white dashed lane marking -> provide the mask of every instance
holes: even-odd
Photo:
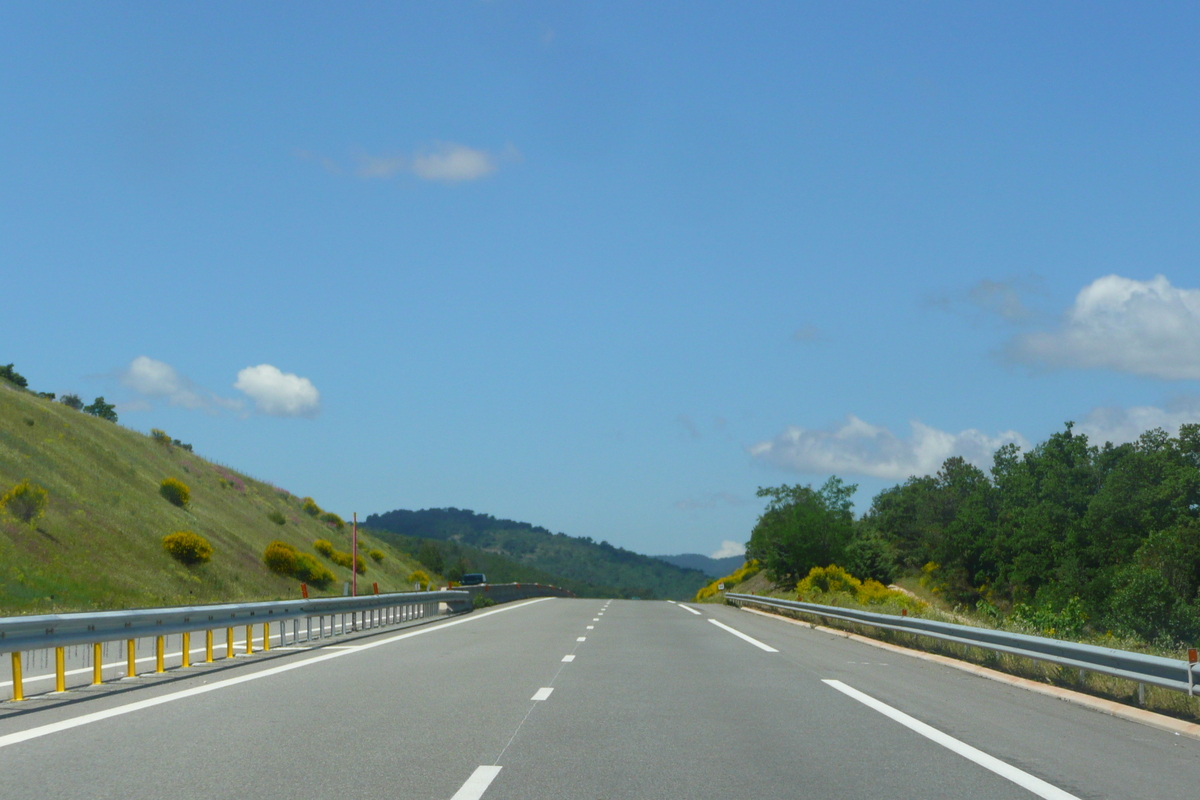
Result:
[[[1006,763],[961,741],[837,680],[823,679],[824,683],[865,705],[898,722],[911,730],[1008,780],[1046,800],[1080,800],[1076,796]]]
[[[501,766],[479,766],[467,781],[452,798],[452,800],[479,800],[501,770]]]
[[[755,646],[767,652],[779,652],[774,648],[737,630],[714,619],[708,618],[709,622]]]

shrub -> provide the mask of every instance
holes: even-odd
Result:
[[[27,380],[14,370],[14,364],[11,363],[4,366],[0,366],[0,379],[3,379],[21,388],[27,388],[28,384]]]
[[[271,510],[267,515],[269,520],[278,525],[285,525],[287,520],[284,515],[278,510]]]
[[[169,448],[172,443],[171,437],[164,431],[156,428],[151,428],[150,435],[153,441]]]
[[[328,556],[332,562],[339,566],[346,568],[351,568],[353,561],[351,554],[335,550]]]
[[[722,590],[718,587],[723,583],[726,591],[731,589],[738,584],[756,575],[761,569],[760,562],[752,559],[745,562],[740,568],[730,575],[712,582],[699,590],[694,598],[694,602],[701,602],[718,594]]]
[[[319,516],[322,512],[320,508],[311,497],[306,497],[302,499],[302,510],[307,514],[315,518]]]
[[[362,556],[356,556],[355,559],[356,572],[361,575],[365,575],[367,570],[366,563]]]
[[[213,549],[210,543],[203,537],[190,531],[180,531],[165,536],[162,541],[164,549],[175,559],[187,566],[191,566],[206,563],[211,559]]]
[[[27,480],[14,486],[0,498],[0,507],[23,522],[32,525],[43,515],[48,504],[48,491],[37,484],[32,484]]]
[[[40,398],[52,401],[56,399],[55,393],[49,392],[37,392],[36,396]]]
[[[857,598],[859,589],[862,584],[859,580],[842,568],[835,565],[824,567],[814,567],[809,571],[808,575],[797,584],[796,590],[801,597],[813,594],[833,594],[837,593],[848,594],[853,598]]]
[[[190,501],[190,490],[186,485],[177,479],[173,478],[168,478],[161,481],[159,492],[168,501],[177,506],[182,508],[187,506]]]
[[[384,560],[385,556],[384,552],[378,549],[371,549],[368,553],[369,557],[373,559],[376,563],[380,563]]]
[[[431,583],[431,577],[422,570],[413,571],[408,578],[409,582],[417,585],[420,590],[427,590]]]
[[[263,562],[272,572],[282,575],[291,577],[296,573],[299,553],[292,545],[276,540],[269,543],[264,551]]]
[[[319,539],[313,542],[313,548],[319,553],[327,558],[331,558],[336,550],[330,541],[323,539]]]
[[[77,394],[71,393],[63,395],[59,402],[75,410],[80,411],[83,409],[83,403]]]
[[[319,562],[311,555],[304,553],[297,553],[295,560],[294,577],[319,589],[325,589],[335,581],[335,576],[330,570]]]
[[[115,423],[118,421],[118,416],[115,411],[115,406],[105,402],[104,396],[99,396],[89,405],[82,408],[84,412],[108,421]]]
[[[492,606],[496,604],[494,600],[481,594],[476,594],[473,598],[472,602],[473,608],[477,609]]]
[[[320,521],[335,527],[340,530],[345,528],[345,522],[340,516],[332,512],[322,512],[319,516]]]
[[[860,581],[842,567],[831,565],[823,568],[815,566],[805,578],[797,584],[796,591],[800,599],[811,598],[815,595],[814,602],[820,602],[822,595],[842,595],[855,602],[866,605],[877,605],[890,604],[913,610],[919,610],[926,607],[926,603],[898,590],[888,588],[876,580],[869,578],[865,581]]]

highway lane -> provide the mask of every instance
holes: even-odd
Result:
[[[199,785],[211,797],[380,797],[449,800],[524,798],[815,797],[1029,798],[1039,796],[869,707],[825,681],[840,681],[1062,793],[1063,798],[1193,797],[1200,777],[1200,744],[920,660],[726,607],[647,602],[555,599],[503,606],[415,629],[397,631],[161,685],[0,719],[0,796],[92,798],[183,795]],[[123,710],[128,712],[56,732],[47,727]],[[776,651],[772,653],[710,622],[714,619]]]

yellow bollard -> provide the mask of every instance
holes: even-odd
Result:
[[[21,657],[21,653],[14,651],[11,655],[11,667],[13,687],[12,696],[12,701],[20,701],[24,699]]]
[[[186,632],[181,634],[182,643],[181,648],[182,656],[181,667],[184,668],[190,667],[190,633]]]
[[[211,629],[206,632],[206,657],[205,659],[206,663],[213,663],[213,633]]]
[[[155,673],[161,673],[165,672],[164,661],[164,637],[159,635],[156,639],[156,664]]]
[[[226,632],[226,658],[234,658],[234,627],[227,627]]]
[[[55,648],[55,692],[65,692],[65,664],[64,647],[59,646]]]
[[[252,636],[252,624],[246,624],[246,632],[245,653],[248,655],[253,653]]]
[[[263,624],[263,639],[264,637],[263,648],[264,652],[269,651],[270,647],[269,640],[269,623],[265,622]]]
[[[93,643],[93,685],[98,685],[102,683],[102,658],[103,656],[101,643]]]
[[[136,677],[137,672],[136,667],[136,640],[132,639],[127,640],[127,670],[126,677],[131,678]]]

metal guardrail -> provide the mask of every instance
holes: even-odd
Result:
[[[555,586],[536,583],[509,583],[507,584],[486,584],[458,587],[471,593],[472,601],[477,597],[483,597],[498,603],[502,603],[535,597],[575,597],[574,592]]]
[[[293,642],[300,639],[299,620],[306,619],[306,640],[312,640],[312,619],[319,618],[317,638],[324,638],[325,616],[330,617],[330,635],[402,623],[438,615],[442,603],[453,613],[472,609],[471,593],[462,590],[400,593],[269,602],[236,603],[93,612],[34,615],[0,618],[0,652],[12,653],[13,700],[23,700],[21,652],[54,648],[56,657],[56,691],[65,691],[64,647],[93,644],[93,684],[101,683],[101,644],[106,642],[126,641],[128,654],[126,677],[136,676],[135,641],[149,636],[156,639],[156,672],[163,672],[164,636],[183,634],[183,667],[189,666],[189,633],[203,631],[206,635],[206,662],[213,661],[213,630],[226,628],[226,657],[233,657],[233,628],[246,626],[245,652],[253,653],[252,626],[262,625],[262,650],[269,650],[272,624],[278,623],[278,638],[281,645],[287,642],[286,622],[293,621]],[[340,625],[333,624],[340,614]]]
[[[1192,694],[1196,683],[1195,664],[1186,661],[1049,638],[903,616],[899,616],[746,594],[726,593],[725,600],[739,606],[745,604],[762,606],[866,625],[882,629],[914,634],[1051,663]]]
[[[436,617],[444,603],[450,613],[471,611],[480,595],[500,603],[535,597],[574,597],[573,593],[555,586],[513,583],[480,585],[447,590],[266,602],[217,604],[113,611],[36,615],[0,618],[0,653],[11,652],[14,701],[23,699],[21,652],[54,649],[56,691],[65,691],[64,647],[92,644],[93,685],[102,683],[102,643],[126,641],[126,677],[136,676],[136,640],[155,638],[155,673],[164,673],[164,641],[167,636],[182,635],[181,667],[190,667],[190,633],[205,632],[205,662],[213,662],[213,630],[225,629],[226,658],[234,657],[234,628],[245,626],[245,654],[254,653],[253,627],[262,625],[262,650],[269,650],[273,634],[281,645],[288,644],[287,622],[292,622],[292,644],[323,639],[327,628],[331,636]],[[313,619],[318,621],[313,637]]]
[[[267,624],[301,618],[340,614],[365,613],[405,606],[415,606],[438,602],[462,607],[452,610],[467,610],[470,598],[464,591],[449,591],[402,593],[266,602],[217,604],[144,609],[23,616],[0,618],[0,653],[140,638],[245,625]]]

